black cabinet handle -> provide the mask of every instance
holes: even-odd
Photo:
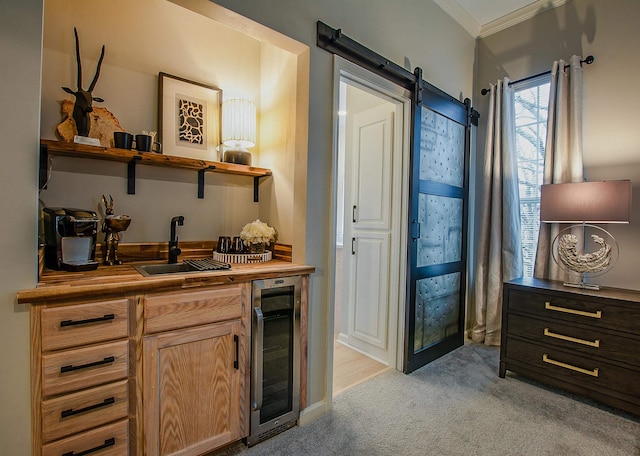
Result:
[[[103,400],[105,401],[98,403],[76,410],[72,409],[64,410],[61,413],[61,418],[66,418],[75,415],[103,407],[110,405],[115,403],[115,397],[110,397]]]
[[[95,452],[115,445],[115,438],[110,438],[105,440],[103,445],[98,446],[78,453],[76,453],[73,451],[64,453],[60,456],[82,456],[90,454]]]
[[[114,314],[107,314],[102,317],[95,318],[82,320],[65,320],[60,322],[60,327],[66,327],[91,323],[108,321],[116,319]]]
[[[355,250],[355,246],[356,238],[354,237],[352,238],[351,247],[351,251],[352,255],[354,255],[356,254]]]
[[[73,371],[92,367],[115,362],[115,356],[110,356],[103,359],[103,360],[81,365],[76,366],[70,365],[60,367],[60,373],[64,373]]]
[[[239,368],[239,339],[238,335],[234,335],[233,338],[234,338],[235,350],[235,358],[233,366],[237,371]]]

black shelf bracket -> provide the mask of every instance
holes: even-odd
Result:
[[[208,167],[198,170],[198,198],[203,200],[204,196],[205,174],[208,170],[209,171],[216,169],[217,168],[213,165],[208,166]]]
[[[131,161],[128,162],[127,167],[127,194],[134,195],[135,193],[136,167],[137,163],[143,158],[140,156],[134,156]]]
[[[259,202],[259,189],[260,179],[264,177],[269,177],[267,176],[255,176],[254,179],[254,197],[253,201],[255,202]]]

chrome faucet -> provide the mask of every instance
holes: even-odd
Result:
[[[181,253],[181,250],[178,246],[178,238],[176,234],[176,225],[183,226],[184,222],[184,216],[174,216],[171,220],[170,233],[170,237],[168,253],[168,264],[177,263],[178,257]]]

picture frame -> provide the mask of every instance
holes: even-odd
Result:
[[[162,145],[163,154],[212,161],[219,161],[218,147],[221,141],[221,115],[222,93],[221,89],[210,85],[189,80],[160,71],[158,78],[158,127],[159,141]]]

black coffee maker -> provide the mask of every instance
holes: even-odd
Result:
[[[70,271],[83,271],[97,269],[98,263],[95,259],[95,250],[99,219],[96,213],[89,210],[66,208],[57,208],[43,207],[45,239],[45,266],[52,269],[62,269]]]

